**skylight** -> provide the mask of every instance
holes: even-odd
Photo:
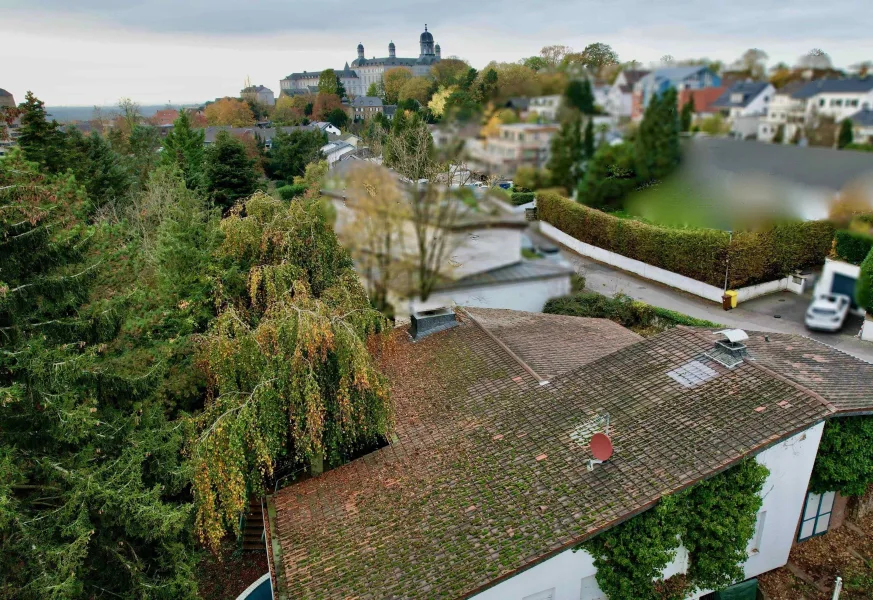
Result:
[[[717,376],[717,372],[699,361],[693,360],[667,373],[667,376],[687,388],[694,388]]]

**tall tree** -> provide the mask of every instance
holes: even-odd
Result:
[[[540,52],[540,56],[546,64],[548,68],[555,69],[561,66],[565,57],[574,51],[571,47],[563,45],[550,45],[542,48]]]
[[[231,136],[225,131],[220,131],[215,141],[206,151],[204,163],[204,173],[206,189],[215,204],[225,210],[231,208],[238,200],[248,197],[256,190],[258,179],[253,160],[247,154],[246,149],[241,141]]]
[[[126,196],[133,182],[130,174],[121,158],[103,137],[96,132],[85,137],[75,129],[67,136],[73,172],[82,183],[94,208],[98,208],[108,203],[120,200]]]
[[[385,93],[385,102],[390,105],[398,103],[400,91],[406,82],[413,78],[413,74],[411,70],[405,67],[396,67],[385,71],[383,78]]]
[[[842,149],[853,143],[853,127],[851,119],[846,118],[841,123],[837,141],[837,148]]]
[[[582,114],[576,110],[571,110],[565,117],[559,131],[553,138],[551,142],[551,150],[549,162],[547,166],[552,175],[553,183],[569,191],[575,189],[581,175],[581,163],[585,156],[585,148],[582,135]]]
[[[430,74],[437,86],[447,86],[460,85],[466,80],[468,72],[471,68],[467,62],[455,57],[450,57],[441,60],[431,67]]]
[[[328,113],[326,117],[326,121],[338,128],[344,128],[348,123],[348,116],[345,110],[341,108],[335,108]]]
[[[370,84],[366,93],[366,96],[371,97],[381,97],[380,89],[376,82]]]
[[[330,113],[336,109],[342,109],[343,107],[341,100],[337,95],[329,94],[319,93],[316,98],[311,110],[310,113],[317,121],[325,121]]]
[[[319,94],[329,94],[338,95],[338,79],[336,73],[333,69],[326,69],[320,73],[318,83],[318,90]]]
[[[826,52],[818,48],[813,48],[803,56],[799,58],[797,66],[802,69],[810,69],[821,70],[832,69],[833,67],[830,57]]]
[[[197,598],[193,573],[194,555],[190,539],[191,507],[175,498],[185,495],[179,428],[170,428],[157,403],[144,402],[152,373],[135,378],[109,366],[107,342],[118,332],[119,306],[103,298],[88,306],[91,288],[100,272],[100,262],[88,257],[88,243],[95,231],[82,222],[90,217],[84,191],[69,177],[47,178],[15,153],[0,160],[0,332],[0,596],[34,600],[47,598],[82,599],[97,597]]]
[[[583,114],[588,115],[594,114],[595,110],[594,96],[590,80],[585,79],[581,80],[573,80],[568,83],[564,94],[567,106],[579,111]]]
[[[583,155],[585,160],[589,160],[593,157],[595,150],[595,140],[593,119],[589,118],[587,121],[585,128],[583,142]]]
[[[565,62],[574,62],[584,67],[595,75],[599,75],[604,67],[620,63],[618,55],[612,47],[604,43],[596,42],[585,47],[582,52],[565,58]]]
[[[302,96],[291,97],[284,95],[279,97],[273,110],[272,121],[274,125],[287,126],[300,124],[304,117],[305,101]]]
[[[192,129],[189,113],[183,110],[174,122],[172,130],[168,132],[164,140],[161,156],[164,165],[176,164],[182,172],[189,189],[201,189],[205,183],[203,163],[204,159],[204,146],[205,132],[201,129]]]
[[[732,70],[741,72],[754,79],[759,80],[764,78],[766,74],[766,62],[768,58],[767,53],[762,50],[755,48],[751,48],[743,53],[743,54],[734,65]]]
[[[204,111],[207,123],[212,126],[246,127],[255,124],[255,119],[253,114],[247,103],[241,100],[233,98],[224,98],[208,105]]]
[[[17,142],[27,159],[38,164],[52,174],[63,171],[67,167],[66,144],[66,139],[56,120],[48,121],[48,115],[43,102],[36,97],[32,92],[28,91],[23,102],[19,105],[20,117],[20,124]]]
[[[693,118],[696,109],[695,107],[694,96],[690,95],[688,100],[682,107],[680,118],[680,128],[682,132],[690,132]]]
[[[268,172],[272,178],[291,182],[294,177],[303,175],[307,164],[321,159],[321,149],[327,142],[327,137],[325,133],[319,130],[297,130],[289,132],[280,131],[274,136],[269,154]]]
[[[156,127],[139,125],[134,128],[129,140],[130,154],[128,158],[128,169],[132,176],[137,190],[142,190],[145,186],[151,173],[161,161],[162,156],[160,151],[162,144],[160,131]]]
[[[541,56],[531,56],[531,57],[520,59],[519,63],[535,71],[539,71],[547,69],[549,66],[546,60]]]
[[[640,125],[634,145],[635,153],[635,171],[642,182],[661,179],[671,173],[679,163],[680,159],[679,128],[679,117],[677,109],[677,94],[674,88],[652,97]]]

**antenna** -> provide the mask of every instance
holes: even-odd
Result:
[[[606,433],[600,432],[595,433],[591,438],[589,445],[592,454],[594,458],[588,460],[587,471],[593,471],[594,465],[601,464],[610,459],[614,452],[614,448],[611,440],[608,434],[608,424]]]

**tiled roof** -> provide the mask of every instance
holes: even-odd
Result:
[[[808,338],[783,334],[750,333],[750,339],[745,343],[757,362],[788,378],[822,396],[840,412],[867,411],[873,408],[873,365],[861,361],[836,349]]]
[[[770,86],[769,82],[740,81],[735,83],[729,88],[724,91],[712,104],[713,107],[727,108],[738,107],[746,107]],[[739,101],[735,101],[735,95],[740,95]]]
[[[751,360],[729,370],[705,356],[716,337],[710,332],[679,328],[628,346],[542,384],[479,326],[465,319],[462,325],[415,343],[401,342],[385,368],[392,382],[397,419],[396,437],[390,445],[342,467],[279,491],[270,499],[282,552],[281,570],[288,598],[426,599],[467,597],[566,549],[651,506],[662,496],[691,485],[833,414],[818,396]],[[586,466],[590,453],[584,438],[595,430],[595,419],[608,413],[615,456],[589,473]],[[681,373],[710,373],[697,382]],[[540,348],[545,361],[554,343]]]
[[[610,320],[537,313],[530,313],[512,310],[481,308],[465,308],[467,312],[485,329],[493,334],[541,377],[547,379],[589,363],[617,350],[641,340],[640,336]],[[537,265],[548,261],[530,261]]]
[[[647,70],[638,70],[628,69],[623,71],[627,85],[634,86],[632,85],[651,72]]]
[[[692,98],[694,99],[694,113],[701,113],[714,112],[713,104],[724,92],[726,88],[722,86],[720,87],[711,87],[694,90],[684,89],[679,91],[678,101],[678,105],[680,109]]]
[[[860,126],[873,127],[873,109],[866,108],[868,109],[863,109],[849,117],[855,126]]]
[[[799,99],[804,99],[812,97],[820,93],[865,93],[873,90],[873,75],[863,78],[837,79],[831,79],[811,81],[792,94],[792,97]]]

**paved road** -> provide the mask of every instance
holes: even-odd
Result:
[[[725,312],[721,306],[693,295],[650,281],[579,255],[562,247],[561,256],[574,267],[578,273],[586,278],[586,288],[610,296],[621,293],[651,305],[669,309],[697,318],[705,319],[731,327],[749,330],[779,332],[807,336],[837,348],[873,364],[873,343],[863,342],[857,337],[862,324],[862,318],[852,316],[839,334],[812,333],[803,325],[803,315],[811,300],[810,296],[801,296],[788,292],[781,292],[742,303],[735,309]],[[536,245],[555,245],[545,237],[530,229],[527,234]]]

